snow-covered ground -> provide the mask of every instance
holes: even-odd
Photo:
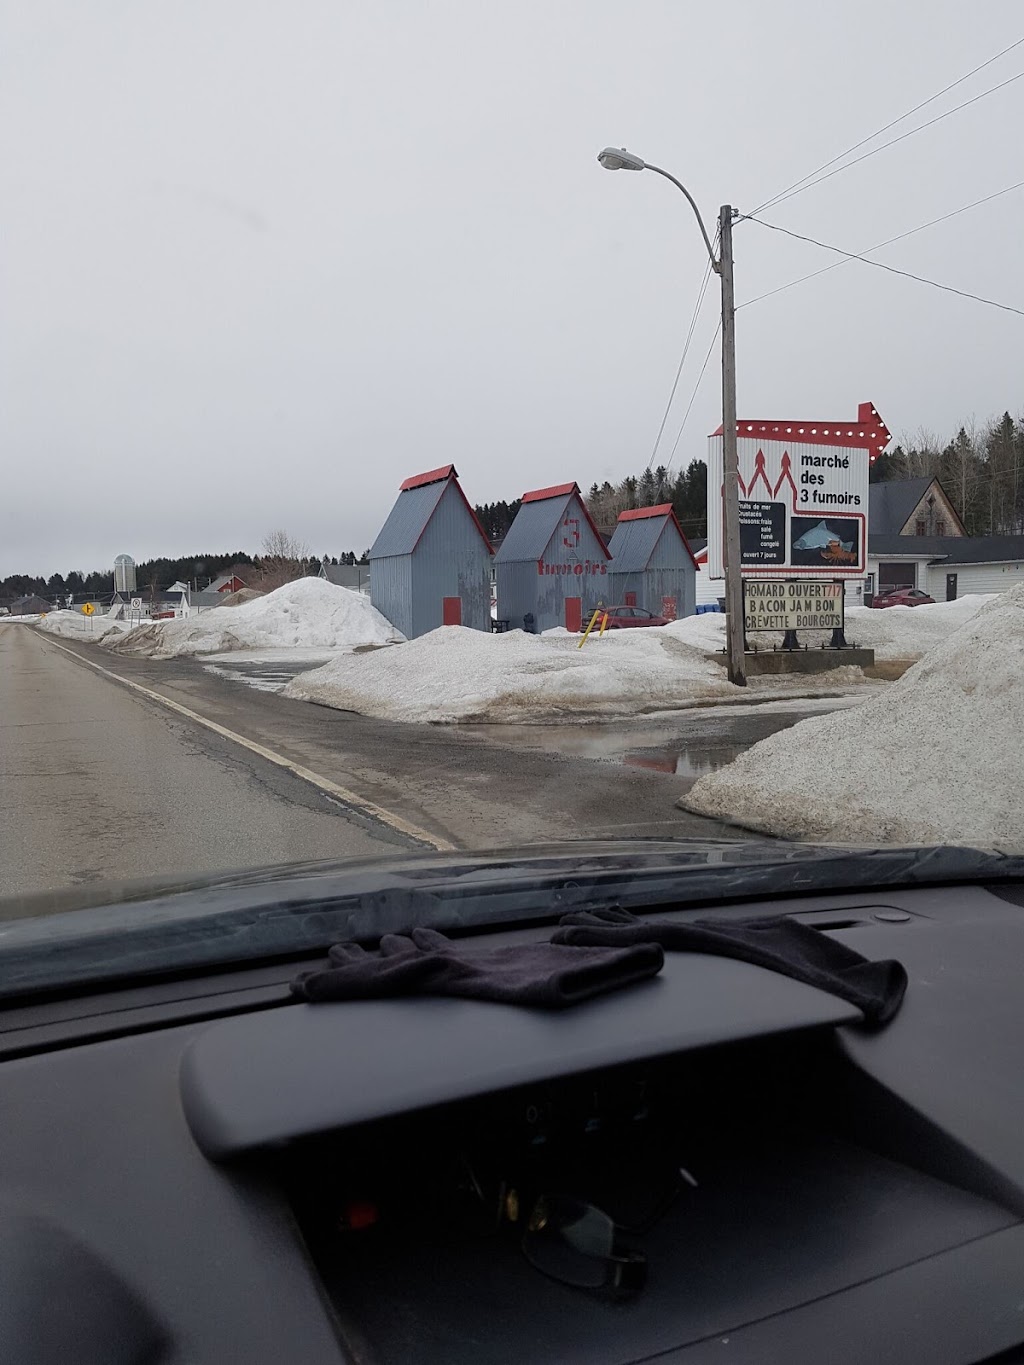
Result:
[[[123,621],[112,619],[104,615],[85,616],[81,612],[72,610],[51,611],[42,618],[36,617],[30,618],[38,623],[38,628],[48,633],[71,638],[99,643],[121,636],[127,631],[128,627]]]
[[[951,843],[1024,847],[1024,585],[991,600],[897,681],[855,710],[809,719],[754,746],[718,772],[702,778],[679,802],[687,809],[784,837],[866,843]],[[913,616],[937,608],[912,608]],[[878,613],[883,618],[898,610],[890,608]]]
[[[217,607],[193,616],[143,624],[110,643],[115,652],[156,658],[216,654],[227,651],[296,648],[307,650],[347,650],[392,644],[404,639],[362,594],[313,577],[294,581],[270,593],[237,606]]]
[[[283,691],[287,696],[387,719],[412,722],[544,722],[630,716],[724,700],[742,700],[756,693],[847,686],[863,678],[858,670],[836,670],[831,679],[799,677],[758,679],[745,691],[727,683],[723,666],[707,653],[662,630],[614,631],[579,648],[580,636],[554,631],[540,636],[517,631],[491,635],[461,627],[442,627],[397,649],[371,655],[339,657],[320,668],[297,676]]]
[[[846,637],[849,643],[874,650],[877,660],[919,659],[972,617],[996,596],[992,594],[965,596],[954,602],[914,607],[889,607],[885,609],[854,607],[846,609]],[[723,649],[725,641],[725,616],[720,613],[707,613],[678,621],[663,629],[685,642],[711,650]],[[750,637],[750,643],[769,649],[783,640],[782,632],[758,632]],[[814,646],[830,638],[830,632],[800,631],[800,642]]]

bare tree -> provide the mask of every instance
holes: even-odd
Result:
[[[303,576],[307,570],[307,562],[310,556],[309,547],[282,529],[276,529],[265,536],[262,543],[262,552],[257,565],[260,587],[265,591],[271,591]]]

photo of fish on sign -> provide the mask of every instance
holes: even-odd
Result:
[[[794,516],[791,520],[791,563],[795,566],[829,566],[842,567],[858,565],[860,558],[859,542],[861,523],[859,518],[831,517],[827,519]]]

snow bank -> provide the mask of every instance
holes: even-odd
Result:
[[[656,630],[614,632],[579,649],[579,635],[536,635],[515,631],[492,635],[459,626],[442,627],[391,651],[335,659],[321,668],[298,675],[284,690],[284,695],[366,715],[408,722],[535,721],[629,715],[742,694],[725,680],[723,669],[702,652]]]
[[[159,658],[295,646],[311,649],[351,649],[395,643],[404,639],[370,603],[365,595],[310,577],[295,581],[254,600],[236,606],[216,607],[189,617],[142,624],[110,644],[114,652]]]
[[[995,599],[995,595],[970,595],[954,602],[914,607],[892,607],[881,609],[849,606],[846,611],[846,638],[852,644],[873,649],[877,660],[904,659],[919,659],[968,621],[984,606]],[[676,621],[663,629],[687,643],[712,652],[722,649],[725,643],[725,616],[720,613],[707,613]],[[783,642],[782,632],[758,632],[750,639],[764,649]],[[830,638],[830,632],[800,631],[800,641],[814,647]]]
[[[679,803],[687,809],[784,837],[868,843],[951,843],[1024,847],[1024,801],[1021,796],[1024,757],[1024,585],[990,601],[881,694],[856,709],[806,720],[759,743],[717,772],[701,778]],[[914,615],[939,608],[909,608]],[[897,611],[892,607],[877,614],[884,618]]]
[[[61,610],[51,612],[41,618],[31,618],[38,621],[38,628],[48,633],[87,641],[100,642],[108,637],[113,638],[122,637],[128,628],[126,624],[120,620],[103,615],[86,616],[75,610]]]

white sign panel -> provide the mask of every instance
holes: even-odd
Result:
[[[738,422],[741,570],[744,577],[862,577],[866,571],[869,464],[891,439],[872,404],[860,404],[855,423]],[[719,432],[708,439],[708,572],[711,579],[724,577],[722,520],[723,470],[723,439]]]
[[[844,586],[842,582],[825,582],[799,579],[782,582],[753,579],[744,582],[744,608],[745,628],[747,632],[770,630],[782,631],[808,629],[823,630],[844,629]]]

